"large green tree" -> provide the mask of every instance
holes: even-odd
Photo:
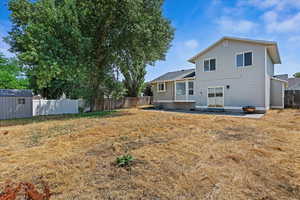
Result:
[[[89,99],[93,110],[101,109],[101,103],[107,90],[107,82],[114,76],[113,72],[115,68],[120,69],[127,81],[135,84],[140,81],[131,81],[138,75],[128,76],[128,74],[142,74],[147,64],[153,64],[156,60],[163,59],[173,36],[173,31],[168,20],[164,19],[161,12],[162,0],[39,0],[35,1],[25,0],[9,0],[9,8],[12,12],[11,16],[13,24],[13,28],[7,40],[11,46],[11,51],[15,52],[28,70],[28,75],[36,78],[36,83],[39,88],[44,88],[54,80],[78,81],[84,90],[84,96]],[[138,65],[141,70],[136,70]]]
[[[2,54],[0,54],[0,89],[28,89],[28,80],[24,74],[24,73],[17,60],[13,58],[9,59],[5,58],[6,57]]]
[[[293,75],[295,78],[300,78],[300,72],[298,72]]]

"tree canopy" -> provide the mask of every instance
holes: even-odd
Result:
[[[28,76],[34,77],[37,88],[44,88],[55,80],[62,80],[69,83],[77,82],[79,86],[73,89],[79,89],[85,97],[89,99],[94,110],[100,109],[105,92],[111,88],[108,83],[115,79],[115,71],[120,69],[125,79],[125,85],[130,95],[137,95],[141,89],[145,74],[145,67],[165,58],[166,53],[173,38],[173,29],[168,21],[162,14],[162,8],[163,0],[39,0],[35,1],[25,0],[9,0],[9,8],[12,12],[11,16],[13,24],[13,28],[6,40],[11,46],[11,51],[16,53],[18,57],[27,68]]]
[[[0,54],[0,88],[3,89],[27,89],[28,87],[28,80],[24,75],[20,66],[17,60],[12,58],[10,59],[4,58],[6,57],[2,54]]]
[[[300,72],[298,72],[293,75],[295,78],[300,78]]]

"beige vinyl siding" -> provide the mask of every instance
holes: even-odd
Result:
[[[153,98],[154,102],[159,101],[165,101],[170,100],[168,101],[174,100],[174,83],[173,81],[171,82],[165,82],[166,91],[164,92],[158,92],[157,87],[158,83],[156,83],[152,84],[152,86]]]
[[[273,80],[272,78],[270,86],[271,85],[270,89],[271,93],[270,95],[271,97],[271,102],[270,100],[271,107],[278,108],[284,108],[284,87],[285,87],[283,82],[277,80]]]
[[[207,87],[224,87],[224,107],[240,107],[250,105],[258,107],[265,107],[265,47],[261,45],[243,42],[231,41],[225,41],[226,43],[222,43],[209,51],[197,59],[196,64],[196,70],[195,93],[197,101],[196,106],[207,106]],[[253,53],[252,58],[252,66],[236,68],[236,54],[243,52],[248,52],[250,51]],[[204,72],[204,60],[208,58],[216,58],[216,70],[212,72]],[[226,89],[228,85],[230,88]]]

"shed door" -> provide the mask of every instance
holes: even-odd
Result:
[[[220,107],[224,107],[224,88],[222,87],[209,87],[208,90],[208,97],[207,101],[208,103],[208,107],[212,107],[215,108]]]
[[[27,99],[23,97],[18,97],[14,99],[16,100],[16,101],[14,113],[15,113],[15,117],[18,118],[22,118],[29,117],[26,115],[28,115],[26,111],[27,111],[27,107],[26,107],[28,104],[28,99]]]

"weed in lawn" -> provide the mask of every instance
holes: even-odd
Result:
[[[133,156],[128,154],[126,155],[122,155],[124,156],[117,157],[116,162],[117,166],[120,167],[127,167],[131,165],[134,160]]]
[[[34,132],[29,138],[29,146],[36,146],[40,145],[40,142],[42,138],[42,136],[41,132],[37,131],[38,132]]]

